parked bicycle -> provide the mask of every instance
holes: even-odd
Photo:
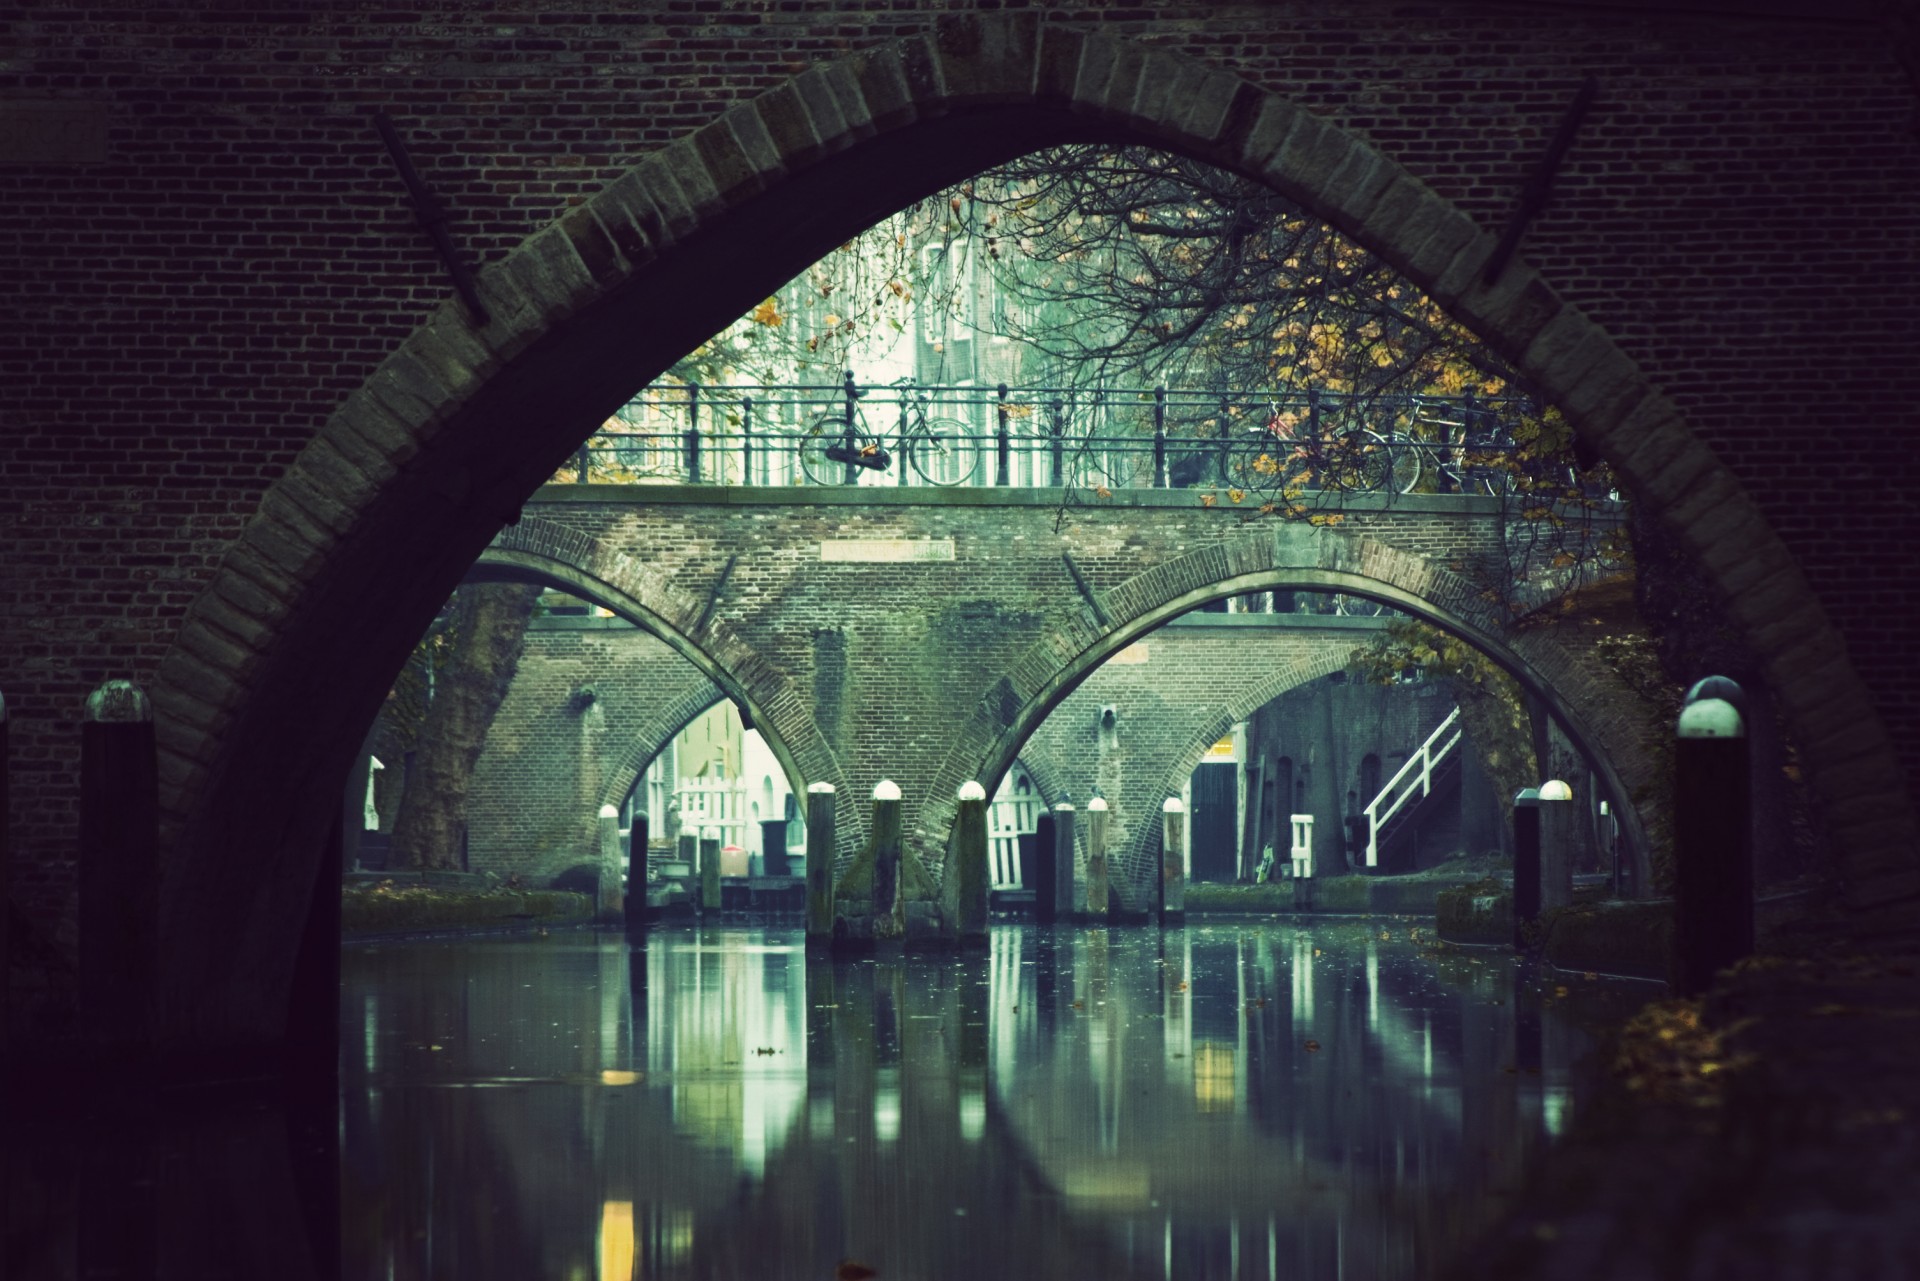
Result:
[[[820,416],[794,436],[800,469],[810,483],[818,485],[859,484],[861,471],[887,472],[895,461],[884,434],[871,429],[858,402],[869,393],[855,385],[850,372],[845,378],[842,409]],[[983,451],[975,429],[960,420],[929,415],[926,394],[914,388],[909,378],[890,384],[897,390],[901,419],[894,438],[911,471],[928,485],[951,486],[972,483],[983,464]]]
[[[1215,447],[1220,483],[1255,492],[1312,491],[1408,492],[1418,480],[1419,463],[1412,447],[1405,441],[1356,424],[1337,427],[1324,424],[1316,407],[1310,407],[1304,419],[1271,405],[1262,425],[1231,431],[1222,419],[1222,432]],[[1182,461],[1188,476],[1204,470],[1204,451]],[[1169,468],[1169,476],[1175,485],[1182,483]],[[1185,484],[1203,483],[1197,478],[1184,480]]]

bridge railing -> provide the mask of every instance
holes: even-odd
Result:
[[[695,383],[652,387],[613,415],[554,479],[559,482],[623,484],[993,486],[1108,488],[1226,487],[1256,492],[1338,490],[1410,493],[1501,493],[1531,487],[1514,429],[1539,415],[1537,407],[1519,398],[1367,396],[1311,390],[1251,391],[983,386],[861,385],[850,372],[839,383],[711,386]],[[1557,461],[1555,481],[1592,490],[1595,483]]]

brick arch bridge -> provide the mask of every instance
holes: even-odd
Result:
[[[633,789],[647,766],[693,719],[728,696],[704,671],[651,631],[621,619],[559,617],[534,620],[515,676],[476,765],[468,802],[470,870],[517,875],[534,884],[597,856],[597,812],[603,804],[618,805]],[[1377,633],[1385,620],[1292,615],[1194,614],[1162,629],[1081,684],[1025,744],[1019,757],[1046,804],[1069,798],[1083,805],[1097,787],[1115,808],[1110,847],[1118,867],[1131,868],[1154,855],[1161,799],[1175,793],[1208,744],[1270,699],[1345,666],[1353,649]],[[1121,722],[1111,743],[1094,732],[1101,710],[1116,707]],[[492,573],[496,563],[484,556],[477,573]],[[588,686],[595,696],[589,705],[578,696]]]
[[[1499,351],[1516,361],[1666,524],[1724,597],[1728,616],[1754,648],[1804,755],[1861,935],[1905,926],[1919,872],[1908,780],[1842,642],[1793,557],[1720,455],[1690,431],[1669,390],[1722,425],[1720,440],[1753,439],[1679,371],[1660,384],[1584,308],[1589,303],[1657,360],[1663,343],[1687,347],[1708,329],[1635,302],[1661,273],[1644,262],[1650,241],[1633,225],[1593,244],[1554,227],[1537,245],[1557,270],[1551,278],[1520,260],[1489,284],[1483,275],[1497,237],[1441,188],[1465,199],[1484,139],[1470,126],[1449,143],[1373,145],[1395,137],[1392,105],[1320,104],[1314,80],[1274,62],[1293,15],[1248,18],[1246,77],[1163,46],[1218,47],[1173,22],[1132,27],[1143,41],[1076,25],[1073,15],[958,16],[756,87],[738,106],[705,105],[706,122],[647,156],[478,274],[489,323],[471,327],[454,303],[421,322],[272,476],[249,525],[211,552],[219,567],[192,580],[199,590],[151,674],[161,749],[169,857],[162,886],[164,1036],[173,1044],[259,1044],[275,1037],[339,784],[388,681],[433,610],[538,483],[608,410],[768,288],[881,214],[982,166],[1035,147],[1083,137],[1155,142],[1251,176],[1298,200],[1388,260]],[[1560,77],[1585,73],[1588,41],[1555,47],[1542,63]],[[1645,196],[1592,168],[1599,210]],[[1858,75],[1845,76],[1845,109],[1819,98],[1824,121],[1855,110]],[[1912,681],[1895,658],[1875,657],[1911,703]],[[1365,79],[1367,57],[1408,57],[1408,46],[1358,56],[1343,72]],[[1866,287],[1893,268],[1832,266]],[[1477,11],[1458,33],[1478,47],[1490,38]],[[1766,351],[1735,365],[1759,382],[1770,372]],[[1856,624],[1872,630],[1859,588],[1847,600]],[[410,573],[392,573],[392,548],[412,548]],[[1490,199],[1465,202],[1491,221],[1500,206]],[[1789,484],[1765,468],[1747,473],[1765,486]],[[1890,72],[1873,79],[1882,115]],[[1798,428],[1801,412],[1783,410],[1778,429]],[[827,43],[788,43],[804,60]]]
[[[1059,494],[1048,490],[796,489],[551,485],[480,556],[478,572],[536,577],[604,606],[665,638],[750,713],[786,765],[796,792],[819,780],[835,783],[841,859],[865,842],[868,792],[884,776],[903,787],[908,844],[938,880],[944,865],[958,787],[976,778],[992,789],[1056,707],[1113,656],[1208,600],[1260,589],[1341,591],[1375,598],[1462,635],[1490,654],[1546,705],[1622,810],[1625,844],[1645,866],[1645,814],[1661,822],[1645,724],[1636,700],[1607,666],[1547,628],[1511,634],[1466,571],[1498,558],[1499,502],[1463,496],[1349,496],[1337,527],[1273,521],[1176,491],[1118,491],[1057,527]],[[1247,714],[1320,665],[1246,682],[1228,701]],[[1130,874],[1146,876],[1145,853],[1135,849],[1122,861]]]

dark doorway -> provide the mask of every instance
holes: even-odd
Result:
[[[1236,854],[1237,767],[1231,762],[1202,763],[1194,772],[1191,781],[1192,810],[1191,825],[1191,878],[1196,881],[1230,882],[1237,879]]]

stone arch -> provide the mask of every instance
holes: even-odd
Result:
[[[916,197],[1015,154],[1077,138],[1137,139],[1168,147],[1264,181],[1375,251],[1522,369],[1701,562],[1764,663],[1826,816],[1862,931],[1893,923],[1920,885],[1905,778],[1870,698],[1792,557],[1729,471],[1610,337],[1520,260],[1484,280],[1495,238],[1371,143],[1228,71],[1161,49],[1032,13],[952,16],[919,33],[812,68],[666,146],[478,274],[491,322],[475,329],[451,301],[428,318],[335,413],[278,480],[183,621],[153,687],[169,848],[160,908],[170,970],[161,979],[169,1036],[273,1040],[292,967],[290,930],[302,918],[352,749],[411,640],[520,501],[630,392],[846,234]],[[338,641],[372,617],[379,625],[348,655]],[[407,575],[390,572],[393,547],[414,551]],[[259,921],[236,936],[206,922]]]
[[[965,726],[958,726],[935,796],[947,796],[946,774],[971,767],[987,774],[1011,760],[1054,707],[1113,654],[1172,619],[1210,600],[1262,589],[1338,591],[1375,599],[1446,629],[1476,645],[1540,700],[1620,803],[1622,843],[1633,859],[1637,886],[1648,885],[1649,818],[1657,835],[1665,815],[1645,808],[1644,799],[1660,794],[1645,724],[1611,709],[1630,706],[1631,694],[1605,665],[1560,643],[1549,628],[1512,635],[1470,580],[1428,560],[1365,535],[1290,522],[1279,526],[1253,525],[1230,541],[1167,561],[1095,596],[1098,605],[1081,611],[1031,647],[995,693],[981,703]],[[952,804],[926,811],[926,826],[950,821]]]
[[[709,682],[705,688],[688,690],[661,714],[653,727],[657,732],[631,739],[607,772],[600,803],[619,805],[639,782],[642,773],[667,746],[700,715],[726,699],[718,686]]]
[[[810,702],[786,674],[731,631],[723,620],[709,617],[705,603],[627,553],[610,550],[598,540],[553,521],[529,518],[503,530],[475,562],[470,577],[529,579],[548,583],[610,610],[661,639],[708,677],[717,695],[745,709],[754,727],[762,732],[796,795],[805,796],[810,782],[830,782],[836,787],[836,843],[839,859],[850,858],[864,841],[868,815],[848,782],[840,762],[809,712]],[[652,756],[624,759],[620,767],[637,773]],[[715,701],[711,698],[687,714],[687,722]],[[617,804],[623,793],[608,796],[604,802]]]
[[[1346,660],[1328,656],[1292,663],[1223,702],[1206,723],[1207,728],[1175,762],[1164,777],[1158,790],[1162,797],[1178,795],[1180,784],[1195,771],[1210,745],[1224,737],[1234,724],[1247,720],[1257,710],[1280,696],[1343,668]],[[1157,824],[1143,824],[1123,855],[1122,865],[1130,886],[1152,884],[1145,879],[1159,870],[1160,839]]]

